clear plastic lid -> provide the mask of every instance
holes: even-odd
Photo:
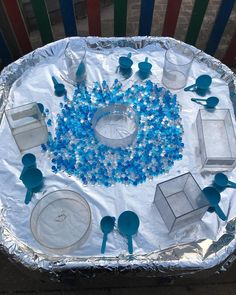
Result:
[[[68,190],[59,190],[48,194],[39,201],[34,208],[31,215],[31,221],[30,219],[31,228],[34,238],[43,246],[51,252],[60,253],[67,253],[73,251],[82,245],[87,239],[91,223],[91,213],[90,208],[86,200],[81,197],[78,193]]]

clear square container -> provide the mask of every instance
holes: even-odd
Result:
[[[235,167],[236,163],[236,139],[230,111],[229,109],[217,109],[211,112],[201,109],[198,113],[196,122],[199,141],[200,152],[202,164],[204,170],[215,171],[223,171],[221,170],[231,171]]]
[[[156,190],[155,194],[154,203],[159,211],[159,212],[169,231],[173,231],[181,228],[189,224],[200,220],[205,213],[209,206],[209,203],[198,184],[193,177],[191,173],[187,173],[174,178],[161,183],[156,186]]]
[[[37,103],[31,103],[24,105],[6,110],[6,116],[13,136],[20,151],[22,152],[26,150],[47,142],[48,132],[46,124],[43,116],[39,109]]]

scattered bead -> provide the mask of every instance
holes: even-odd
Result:
[[[182,159],[182,152],[184,145],[182,141],[183,129],[179,113],[180,109],[176,95],[171,94],[170,91],[147,80],[144,84],[135,84],[130,88],[125,91],[122,90],[122,84],[116,79],[110,88],[104,80],[101,86],[96,81],[90,93],[84,84],[78,84],[74,92],[72,100],[65,96],[63,100],[60,104],[61,112],[57,116],[57,126],[53,126],[51,119],[48,119],[47,124],[50,128],[55,128],[54,139],[49,131],[47,146],[42,144],[42,149],[44,152],[48,149],[53,154],[52,163],[52,171],[56,173],[61,170],[65,171],[70,175],[74,175],[81,179],[84,184],[102,184],[107,187],[118,182],[123,183],[127,185],[131,184],[135,186],[162,173],[166,173],[173,165],[175,160]],[[98,142],[94,135],[91,121],[97,109],[110,103],[125,103],[131,105],[138,115],[140,119],[136,145],[125,148],[112,148],[105,146]],[[47,114],[50,112],[45,110]]]

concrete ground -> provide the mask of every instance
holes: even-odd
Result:
[[[226,271],[215,275],[213,271],[204,271],[187,278],[168,279],[151,277],[145,278],[138,274],[129,279],[125,274],[119,275],[98,275],[93,278],[77,277],[76,281],[68,278],[63,283],[59,283],[49,280],[47,275],[43,275],[35,271],[31,271],[9,260],[9,256],[5,255],[0,251],[0,294],[40,294],[44,295],[51,294],[66,294],[71,295],[75,294],[88,295],[92,294],[105,295],[145,295],[176,295],[174,294],[183,295],[197,295],[201,294],[208,295],[236,295],[236,262]]]

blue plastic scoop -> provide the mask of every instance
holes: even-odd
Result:
[[[58,96],[63,96],[66,92],[66,90],[64,84],[60,83],[58,83],[58,82],[54,76],[52,76],[52,80],[54,84],[55,95]]]
[[[218,204],[220,200],[220,194],[215,188],[211,187],[207,187],[203,189],[203,192],[206,197],[211,205],[211,207],[214,207],[214,210],[219,217],[220,218],[224,221],[228,220],[227,219],[226,215],[224,213],[221,209]]]
[[[195,84],[188,86],[185,88],[183,89],[186,91],[195,91],[198,95],[203,96],[206,94],[212,82],[212,78],[208,75],[200,75],[196,80]]]
[[[120,68],[124,70],[128,70],[132,67],[133,63],[133,61],[131,59],[131,53],[130,53],[126,56],[128,57],[123,56],[119,58],[119,64]]]
[[[103,236],[103,240],[101,248],[101,253],[103,254],[105,253],[107,238],[108,234],[112,231],[113,231],[115,223],[115,218],[110,216],[106,216],[102,218],[100,224],[101,229],[104,235]]]
[[[138,216],[133,212],[131,211],[125,211],[119,216],[118,221],[118,227],[121,234],[127,237],[128,241],[128,250],[130,254],[133,254],[132,235],[136,234],[140,224]]]
[[[211,96],[213,97],[208,97],[207,99],[193,98],[191,98],[191,101],[195,102],[204,106],[207,108],[215,108],[215,106],[219,103],[219,99],[217,97]],[[207,102],[205,104],[201,103],[201,101]]]
[[[41,103],[37,103],[39,109],[42,114],[43,114],[44,110],[44,105]]]
[[[214,181],[218,186],[223,187],[236,188],[236,183],[233,182],[228,180],[228,178],[225,174],[221,173],[217,173],[214,178]]]
[[[22,180],[22,176],[25,172],[27,169],[32,168],[36,168],[36,158],[34,154],[29,153],[25,154],[22,158],[22,163],[24,166],[20,176],[20,180]]]
[[[139,71],[146,74],[149,73],[152,67],[152,64],[148,62],[148,58],[146,57],[144,62],[140,62],[138,65],[139,69]]]
[[[25,198],[25,204],[28,204],[31,200],[33,193],[37,192],[42,188],[43,182],[43,177],[42,173],[39,169],[35,168],[30,168],[26,170],[22,176],[22,179],[23,183],[27,189],[27,192]]]

